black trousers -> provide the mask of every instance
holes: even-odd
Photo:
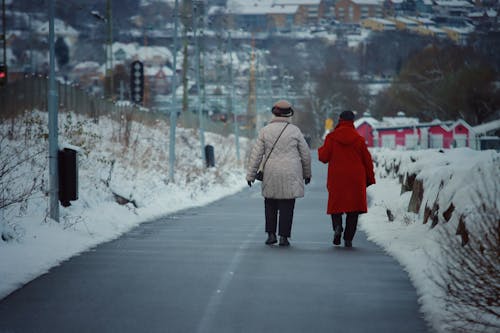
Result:
[[[355,212],[349,212],[347,213],[346,214],[346,225],[344,235],[343,237],[345,241],[352,241],[356,232],[358,220],[359,213]],[[337,228],[335,227],[340,226],[341,231],[343,231],[342,224],[342,215],[344,214],[333,214],[331,215],[333,231]]]
[[[290,237],[293,218],[294,207],[295,203],[295,199],[275,199],[265,198],[265,214],[266,226],[265,228],[267,233],[276,233],[277,229],[278,219],[279,214],[279,236]]]

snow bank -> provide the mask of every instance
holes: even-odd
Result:
[[[373,156],[376,167],[377,184],[368,189],[370,204],[369,213],[361,216],[360,227],[368,233],[369,239],[379,244],[391,255],[399,261],[408,273],[417,290],[422,313],[437,332],[448,332],[453,331],[448,315],[445,291],[438,287],[433,280],[439,277],[440,263],[445,264],[448,258],[443,256],[442,246],[445,235],[454,235],[460,230],[459,225],[463,223],[470,234],[483,222],[476,218],[480,210],[484,209],[483,204],[498,210],[500,206],[500,153],[493,151],[476,151],[464,148],[449,150],[396,151],[390,150],[373,150]],[[461,246],[460,238],[464,235],[459,234],[456,241],[457,246]],[[394,217],[393,222],[388,219],[389,211]],[[410,201],[420,201],[420,205],[415,204]],[[420,198],[414,193],[420,191]],[[414,212],[407,210],[412,207]]]
[[[216,164],[215,168],[206,169],[201,158],[201,149],[197,131],[177,128],[175,184],[168,180],[169,150],[169,125],[162,120],[147,124],[120,119],[116,121],[102,116],[97,124],[85,117],[72,114],[59,114],[59,145],[71,144],[82,148],[79,157],[79,199],[66,208],[60,207],[60,223],[48,218],[47,130],[47,113],[31,112],[16,121],[14,139],[7,139],[11,124],[1,123],[0,128],[2,159],[8,150],[18,154],[31,155],[38,151],[44,152],[28,163],[20,164],[8,184],[6,176],[0,183],[2,196],[7,195],[6,190],[17,188],[38,173],[37,187],[27,199],[0,210],[0,234],[14,238],[7,241],[0,240],[0,298],[47,271],[52,267],[67,259],[100,243],[114,239],[139,224],[186,208],[203,205],[239,191],[245,186],[244,171],[237,163],[234,136],[227,137],[206,133],[205,142],[214,146]],[[116,194],[129,200],[126,205],[119,205],[115,200]],[[242,157],[247,145],[247,140],[241,138]],[[128,146],[123,145],[126,136],[129,142]]]

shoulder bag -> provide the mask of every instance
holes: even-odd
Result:
[[[275,146],[282,134],[286,128],[289,124],[288,122],[281,131],[279,135],[273,145],[263,164],[261,168],[257,171],[255,179],[259,181],[263,181],[264,175],[264,169],[265,165]]]

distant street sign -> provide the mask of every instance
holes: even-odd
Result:
[[[136,104],[142,104],[143,100],[144,92],[144,70],[143,63],[139,61],[134,61],[131,65],[130,87],[131,91],[131,101]]]

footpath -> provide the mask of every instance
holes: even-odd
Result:
[[[265,245],[263,198],[258,185],[207,206],[188,210],[139,226],[118,239],[98,246],[61,264],[0,301],[0,333],[48,332],[270,332],[315,332],[363,333],[380,332],[430,332],[419,310],[416,293],[407,275],[396,261],[367,239],[364,233],[358,230],[351,249],[332,245],[331,221],[325,213],[327,195],[325,187],[326,167],[315,160],[313,164],[313,180],[306,188],[306,197],[297,200],[290,248]]]

